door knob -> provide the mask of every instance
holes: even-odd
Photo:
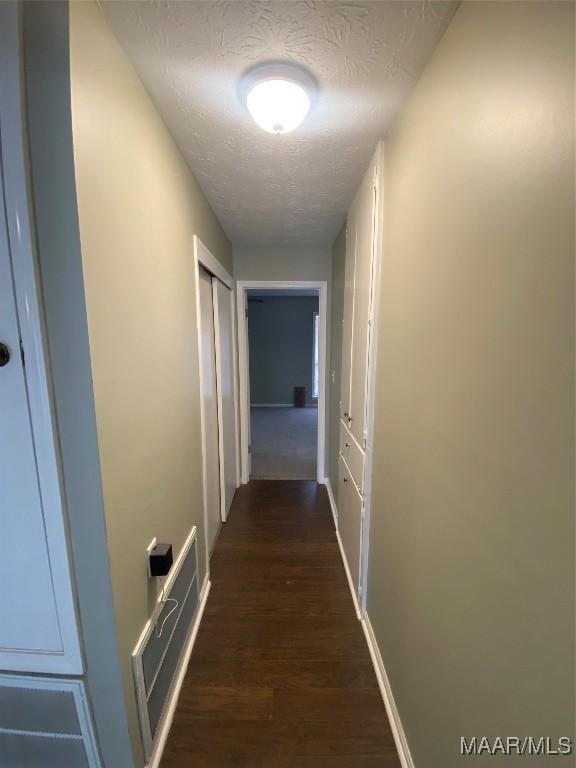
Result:
[[[10,350],[6,344],[0,342],[0,367],[7,365],[10,359]]]

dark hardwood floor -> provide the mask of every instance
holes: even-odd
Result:
[[[236,766],[272,768],[401,768],[360,623],[356,618],[337,543],[326,489],[312,481],[254,481],[238,490],[227,522],[223,526],[211,560],[212,586],[163,757],[162,768],[217,768]]]

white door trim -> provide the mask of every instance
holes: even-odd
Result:
[[[232,277],[223,266],[213,255],[196,234],[193,238],[196,261],[201,263],[206,269],[210,273],[217,278],[232,291],[234,290],[234,282]]]
[[[221,356],[221,342],[219,330],[219,311],[218,302],[217,279],[213,275],[212,280],[213,314],[214,316],[214,333],[216,364],[217,413],[218,427],[218,444],[219,466],[220,490],[220,517],[222,522],[226,522],[226,496],[225,473],[224,438],[223,401],[221,389],[219,385],[219,368]]]
[[[60,470],[60,460],[51,394],[51,385],[45,336],[40,282],[37,271],[32,220],[29,205],[28,172],[24,141],[27,133],[24,121],[22,72],[21,11],[18,2],[0,3],[0,124],[2,136],[1,159],[4,183],[4,191],[0,179],[0,204],[5,204],[9,244],[19,324],[25,362],[25,372],[37,467],[51,571],[62,637],[62,653],[0,652],[2,669],[43,673],[79,674],[83,671],[66,534],[65,507]]]
[[[203,371],[202,366],[201,310],[200,301],[199,270],[201,265],[210,273],[217,278],[232,291],[234,290],[234,282],[232,277],[202,242],[198,236],[194,234],[193,239],[194,271],[195,275],[195,292],[197,327],[198,357],[200,376],[200,382],[202,382]],[[210,555],[208,541],[208,522],[207,515],[208,507],[206,494],[207,482],[206,453],[206,430],[202,404],[201,400],[202,386],[200,386],[200,405],[202,453],[203,502],[204,536],[206,555],[206,564],[207,574],[209,574],[209,563]],[[235,392],[236,432],[238,432],[238,396]],[[221,499],[224,492],[222,485],[223,475],[221,471],[220,476],[220,483]],[[222,461],[222,448],[219,441],[220,461]],[[238,444],[238,433],[235,437],[236,446]]]
[[[300,290],[315,289],[319,291],[319,381],[318,414],[317,467],[317,483],[325,484],[325,465],[326,383],[327,315],[327,281],[237,281],[238,338],[239,360],[239,376],[240,380],[239,395],[240,406],[241,472],[242,483],[248,483],[250,471],[250,460],[248,448],[250,413],[250,398],[248,381],[249,369],[249,346],[246,329],[245,314],[246,291],[250,289],[271,290],[287,289]]]

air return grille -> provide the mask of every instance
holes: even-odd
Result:
[[[95,748],[82,682],[53,678],[47,679],[24,676],[7,675],[0,677],[0,765],[4,768],[60,768],[96,768],[99,764]]]
[[[165,585],[164,597],[178,602],[177,609],[170,613],[175,604],[167,601],[153,619],[148,622],[133,653],[133,666],[140,721],[146,756],[148,761],[168,703],[176,672],[197,611],[199,594],[197,567],[197,552],[196,529],[194,528],[187,540],[181,553],[173,566]],[[158,633],[162,626],[160,638]]]

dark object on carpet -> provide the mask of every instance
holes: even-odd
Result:
[[[294,406],[300,408],[304,408],[306,405],[306,388],[303,386],[294,386]]]

